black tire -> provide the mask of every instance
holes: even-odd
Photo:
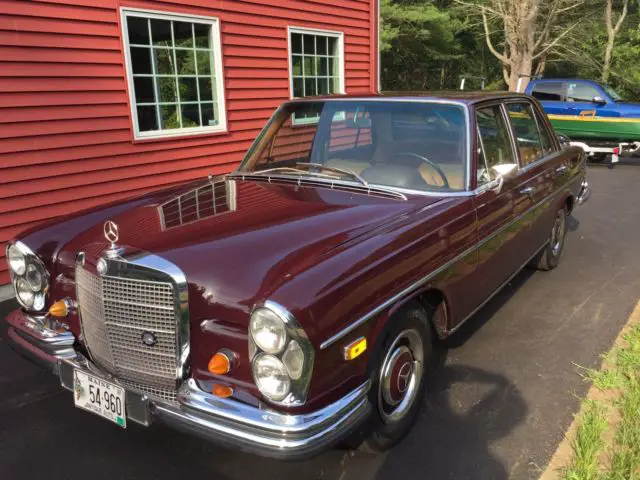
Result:
[[[556,213],[550,234],[548,243],[532,263],[534,267],[540,270],[547,271],[554,269],[559,263],[564,246],[567,228],[567,209],[564,205]]]
[[[369,397],[373,410],[370,419],[363,429],[352,437],[347,443],[349,447],[368,453],[378,453],[387,450],[404,438],[413,426],[424,397],[426,372],[431,365],[434,357],[431,329],[427,312],[417,303],[411,302],[399,310],[390,321],[391,327],[375,349],[370,369],[371,386]],[[422,361],[417,366],[417,353],[416,341],[422,345]],[[387,403],[387,399],[399,402],[396,404]],[[389,387],[394,380],[397,385]],[[393,398],[394,394],[401,399]]]

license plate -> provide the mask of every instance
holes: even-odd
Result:
[[[111,421],[121,427],[126,429],[125,396],[125,390],[119,386],[92,375],[79,370],[74,370],[74,402],[77,407],[90,411]]]

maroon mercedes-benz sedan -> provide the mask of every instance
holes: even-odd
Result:
[[[561,145],[537,103],[524,95],[468,93],[383,95],[290,101],[279,108],[252,146],[238,170],[224,177],[205,179],[143,197],[87,211],[22,234],[8,245],[7,259],[20,308],[8,316],[9,334],[16,349],[51,368],[71,394],[68,402],[125,428],[132,421],[146,426],[159,421],[221,443],[268,456],[300,459],[340,442],[382,451],[400,440],[412,426],[420,407],[435,342],[453,333],[526,264],[548,271],[558,264],[564,245],[567,216],[589,196],[582,150]]]

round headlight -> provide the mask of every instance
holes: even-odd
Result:
[[[26,260],[24,255],[19,249],[16,245],[11,245],[8,250],[7,254],[8,260],[9,265],[12,271],[17,275],[23,275],[26,270]]]
[[[42,272],[33,264],[29,264],[26,273],[25,278],[31,289],[35,293],[42,291],[44,286],[44,276]]]
[[[28,282],[25,278],[18,278],[15,282],[15,287],[17,296],[21,303],[26,307],[30,309],[35,307],[34,306],[36,295],[31,288]]]
[[[291,381],[286,368],[282,361],[273,355],[261,354],[253,360],[253,375],[257,386],[261,393],[271,400],[276,402],[284,400],[290,392],[291,388]]]
[[[301,378],[304,365],[304,353],[300,345],[296,340],[292,340],[289,344],[285,352],[282,356],[282,360],[286,367],[289,375],[293,380],[297,380]]]
[[[279,316],[269,309],[265,308],[259,308],[254,311],[251,318],[250,327],[251,336],[258,347],[265,352],[271,354],[278,354],[285,348],[287,340],[287,335],[285,323]]]

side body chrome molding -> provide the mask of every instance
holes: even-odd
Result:
[[[513,220],[500,228],[471,247],[404,289],[386,300],[382,303],[320,344],[320,350],[326,349],[368,321],[406,296],[412,293],[420,288],[453,265],[460,261],[509,228],[520,221],[529,214],[564,191],[566,187],[572,183],[575,179],[571,179],[555,191],[519,215]],[[456,328],[456,329],[492,298],[490,297],[462,322]],[[526,265],[536,255],[534,255],[522,265]],[[492,296],[500,290],[502,286],[492,294]],[[518,269],[513,276],[514,276],[522,269]],[[454,329],[447,333],[453,333]]]

